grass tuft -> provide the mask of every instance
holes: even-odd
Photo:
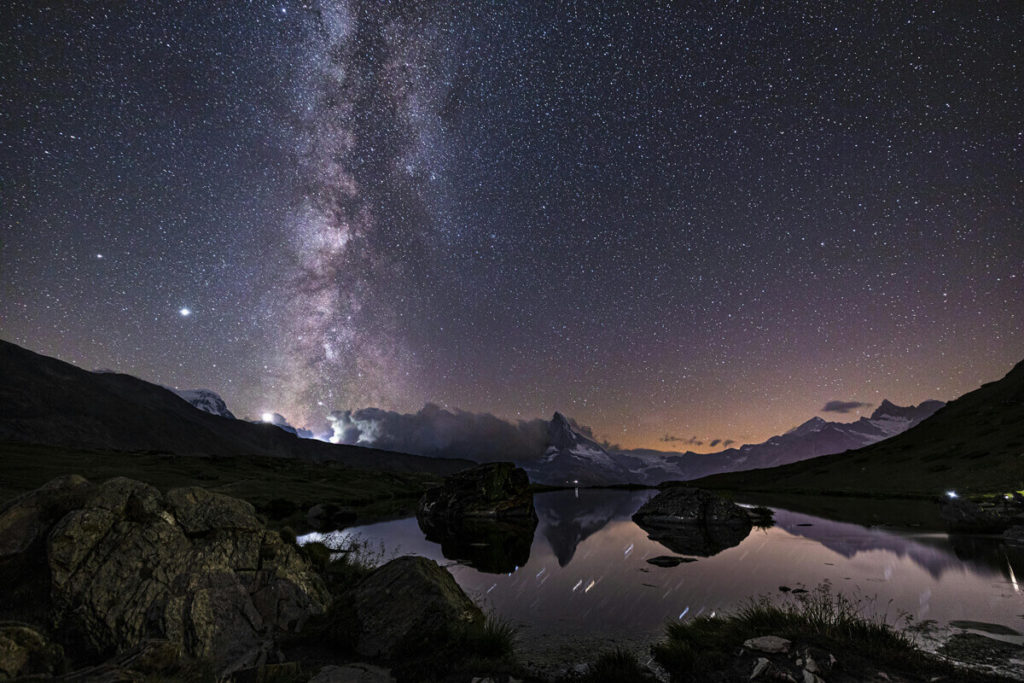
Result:
[[[474,655],[484,658],[505,658],[513,656],[518,635],[518,627],[511,622],[493,614],[488,614],[482,623],[467,630],[465,641],[466,648]]]
[[[839,652],[858,654],[873,661],[896,665],[913,666],[925,656],[916,647],[912,638],[888,622],[885,616],[864,616],[873,601],[852,599],[840,593],[835,593],[826,581],[810,592],[780,600],[763,597],[752,600],[731,615],[717,618],[700,617],[688,622],[670,624],[667,629],[668,640],[651,648],[656,660],[672,674],[674,680],[692,680],[702,672],[726,670],[734,660],[735,652],[746,639],[766,635],[773,635]]]
[[[585,676],[581,679],[581,683],[623,683],[644,682],[653,680],[650,672],[638,662],[637,658],[627,650],[616,648],[616,649],[602,654],[591,667]]]

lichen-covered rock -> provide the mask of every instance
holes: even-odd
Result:
[[[165,496],[150,485],[120,477],[95,487],[78,480],[41,490],[4,514],[15,512],[7,529],[22,529],[22,537],[10,533],[8,548],[33,548],[32,537],[45,536],[45,547],[38,549],[48,581],[48,617],[87,657],[129,652],[156,638],[186,657],[209,661],[220,675],[265,664],[276,651],[276,640],[281,634],[300,630],[310,616],[324,612],[331,598],[321,581],[292,546],[285,544],[277,533],[263,528],[248,503],[193,487],[169,491]],[[68,486],[86,491],[57,521],[46,524],[46,514],[30,525],[29,505],[46,510],[48,498],[65,494]]]
[[[673,552],[686,555],[711,556],[726,548],[738,545],[750,532],[752,528],[750,517],[744,509],[705,490],[685,487],[672,487],[661,492],[642,506],[632,517],[633,521],[648,533],[650,538],[661,543]]]
[[[215,530],[239,530],[258,531],[263,527],[256,518],[253,506],[247,502],[221,494],[210,492],[200,487],[189,487],[170,490],[166,496],[167,506],[186,533],[192,535],[205,533]]]
[[[24,494],[0,508],[0,560],[26,552],[34,543],[41,541],[48,526],[65,514],[67,510],[80,503],[90,483],[79,475],[68,475],[52,480],[39,489]]]
[[[14,679],[22,677],[50,676],[61,672],[63,661],[63,649],[58,645],[52,644],[40,633],[34,629],[24,625],[14,624],[0,625],[0,680]]]
[[[461,589],[448,571],[427,558],[407,556],[395,559],[379,568],[355,587],[352,594],[354,610],[360,626],[356,651],[362,656],[392,659],[425,653],[450,642],[469,624],[482,622],[483,614]]]
[[[529,479],[525,471],[511,463],[489,463],[458,472],[446,478],[443,484],[426,492],[420,500],[416,516],[450,520],[468,517],[537,519],[529,486]]]

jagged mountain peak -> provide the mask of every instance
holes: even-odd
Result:
[[[883,399],[882,401],[872,414],[870,419],[875,419],[879,417],[896,414],[901,410],[901,407],[895,404],[887,399]]]
[[[908,419],[918,421],[929,416],[945,404],[941,401],[927,400],[917,405],[901,406],[895,404],[887,399],[884,399],[870,416],[870,420],[891,419]]]
[[[793,435],[803,435],[819,431],[825,427],[829,422],[818,416],[815,416],[786,432],[786,434]]]
[[[571,448],[581,443],[591,441],[585,435],[580,432],[566,416],[559,412],[555,412],[549,425],[548,430],[548,446],[560,449]]]

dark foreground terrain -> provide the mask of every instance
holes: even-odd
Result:
[[[312,472],[281,467],[281,459],[249,462],[145,455],[129,464],[142,480],[106,476],[124,463],[108,453],[44,453],[31,449],[7,449],[5,494],[29,485],[51,467],[70,466],[93,473],[92,481],[75,474],[57,477],[0,505],[0,677],[32,676],[101,681],[275,681],[281,683],[348,681],[546,681],[519,663],[515,628],[485,614],[465,595],[446,570],[425,558],[399,557],[378,568],[362,560],[358,546],[337,554],[316,542],[298,548],[290,529],[270,530],[267,511],[324,499],[347,505],[341,512],[358,515],[379,508],[368,502],[370,495],[392,495],[391,507],[411,504],[428,480],[395,473],[370,477],[365,471],[318,467],[319,477],[303,483]],[[623,652],[596,652],[590,666],[567,671],[562,681],[730,681],[753,680],[856,681],[997,681],[1006,679],[956,668],[945,659],[923,654],[894,626],[860,617],[855,606],[823,586],[807,595],[756,601],[730,615],[672,625],[661,643],[652,643],[650,666]],[[506,508],[503,499],[521,501],[512,512],[526,516],[525,480],[510,494],[505,478],[486,473],[500,465],[483,466],[477,481],[502,483],[498,494],[487,493],[487,485],[459,485],[457,492],[486,492],[473,515]],[[978,650],[971,643],[956,642],[949,654],[964,660]],[[222,493],[227,489],[261,503],[263,514],[245,500]],[[988,653],[1003,665],[1016,652]],[[456,500],[461,515],[472,509]],[[276,485],[258,483],[276,478]]]
[[[60,447],[9,443],[0,445],[0,504],[34,489],[63,474],[73,472],[97,482],[120,476],[129,477],[152,485],[162,491],[196,484],[210,491],[236,497],[249,502],[270,525],[276,528],[290,526],[298,531],[308,527],[335,527],[413,514],[417,502],[424,492],[442,481],[441,475],[423,472],[381,471],[353,468],[334,462],[320,463],[273,457],[211,457],[73,449]]]

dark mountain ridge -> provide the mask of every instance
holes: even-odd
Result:
[[[475,464],[471,461],[424,457],[360,447],[337,445],[299,438],[271,424],[248,423],[199,410],[170,390],[129,375],[106,372],[94,373],[0,340],[0,442],[9,442],[102,450],[163,452],[181,455],[227,456],[267,456],[300,459],[317,462],[338,462],[355,468],[450,473]]]

